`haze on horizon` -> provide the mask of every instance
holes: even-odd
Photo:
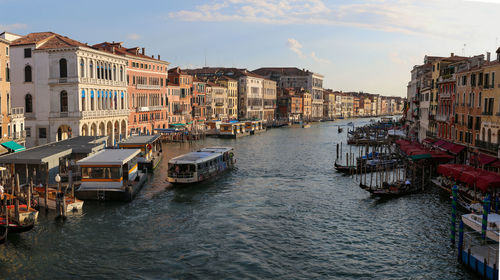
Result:
[[[21,34],[43,31],[52,31],[89,44],[105,41],[123,41],[126,47],[145,46],[147,54],[160,54],[163,60],[171,62],[171,67],[179,66],[183,68],[210,66],[239,67],[253,70],[260,67],[279,66],[295,66],[325,75],[324,88],[347,91],[361,91],[396,96],[406,96],[406,88],[413,65],[421,64],[425,55],[448,56],[452,54],[470,56],[495,51],[500,45],[500,31],[497,17],[500,10],[500,0],[367,0],[363,1],[353,0],[328,1],[324,0],[271,0],[147,1],[139,4],[131,1],[110,2],[90,0],[85,2],[59,1],[48,2],[32,1],[0,0],[0,5],[4,11],[0,20],[0,30]]]

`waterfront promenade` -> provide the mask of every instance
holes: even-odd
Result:
[[[162,164],[136,199],[130,203],[85,203],[83,212],[68,218],[64,223],[56,222],[51,214],[47,217],[43,211],[34,230],[11,238],[0,250],[1,278],[55,279],[100,278],[117,279],[145,278],[220,279],[230,278],[247,279],[279,278],[294,279],[402,279],[406,278],[429,279],[470,279],[471,275],[458,265],[455,256],[457,250],[449,245],[449,223],[451,204],[449,198],[440,196],[437,188],[429,188],[423,193],[381,202],[372,198],[350,177],[342,176],[334,171],[335,144],[346,139],[346,132],[339,135],[335,126],[353,121],[356,126],[367,124],[370,119],[357,119],[313,124],[311,128],[286,128],[272,129],[262,134],[233,140],[209,138],[189,144],[165,144]],[[186,188],[172,188],[165,182],[167,159],[191,150],[210,145],[225,145],[234,146],[238,166],[217,180]]]

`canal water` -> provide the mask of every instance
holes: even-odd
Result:
[[[130,203],[85,203],[83,212],[72,215],[64,222],[55,222],[53,214],[40,213],[39,222],[33,231],[19,235],[10,235],[7,243],[0,246],[0,278],[55,279],[266,279],[469,279],[473,277],[456,262],[456,250],[450,246],[449,235],[451,203],[435,189],[418,194],[385,201],[373,199],[359,187],[353,178],[337,174],[333,169],[336,142],[345,141],[346,130],[339,136],[337,125],[347,124],[348,120],[315,124],[310,128],[285,128],[273,129],[263,134],[232,140],[210,138],[194,144],[168,144],[163,148],[165,160],[135,200]],[[165,182],[168,158],[209,145],[234,146],[237,160],[237,168],[212,181],[189,187],[172,188]],[[368,119],[354,120],[356,126],[368,123]]]

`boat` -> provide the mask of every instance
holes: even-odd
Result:
[[[384,183],[384,186],[380,188],[372,188],[364,184],[360,183],[360,187],[365,190],[369,192],[373,196],[384,198],[391,198],[416,193],[420,190],[410,184],[406,184],[404,181],[398,181],[390,184],[388,183]]]
[[[78,211],[83,208],[84,201],[71,196],[65,195],[65,205],[66,207],[65,212]],[[57,190],[53,188],[47,188],[47,194],[48,192],[47,201],[48,209],[56,210],[56,200]],[[45,207],[45,187],[35,187],[33,189],[36,194],[38,194],[38,198],[37,202],[40,207]]]
[[[484,279],[497,280],[499,273],[498,269],[499,261],[499,235],[500,215],[493,213],[487,214],[487,226],[483,236],[482,224],[483,220],[482,215],[475,214],[471,213],[462,215],[462,219],[465,229],[464,231],[459,231],[458,254],[459,261],[474,271]]]
[[[353,122],[349,122],[348,124],[347,122],[347,126],[354,126],[354,123]]]
[[[250,135],[253,135],[261,133],[266,132],[266,128],[264,125],[262,120],[258,120],[260,121],[245,121],[245,131],[251,132],[250,133]]]
[[[356,168],[356,166],[345,165],[341,165],[336,162],[334,164],[335,169],[339,172],[344,173],[351,173],[355,172]]]
[[[147,180],[147,175],[138,169],[138,155],[142,152],[138,149],[107,149],[99,152],[86,158],[80,160],[76,163],[82,169],[82,180],[79,188],[74,192],[77,198],[83,200],[103,200],[126,201],[131,201],[143,186]]]
[[[487,237],[494,241],[499,242],[500,219],[500,215],[495,213],[489,213],[487,221],[487,230],[486,237]],[[481,214],[470,213],[462,215],[462,220],[464,224],[468,226],[472,229],[480,233],[482,229],[482,223],[483,215]]]
[[[162,150],[159,133],[154,135],[145,135],[133,136],[126,139],[118,143],[118,147],[122,149],[140,149],[141,153],[139,154],[138,163],[138,169],[144,171],[153,172],[161,161],[162,157]]]
[[[208,147],[197,151],[188,153],[171,159],[168,164],[168,182],[175,184],[187,184],[200,182],[212,178],[234,166],[235,162],[233,148],[231,147]]]
[[[6,243],[5,242],[7,238],[8,231],[8,227],[4,226],[0,226],[0,244]]]
[[[241,137],[250,135],[250,131],[248,131],[247,132],[245,123],[241,122],[231,122],[227,123],[221,123],[220,126],[219,135],[218,133],[219,138],[228,138],[235,139]]]
[[[9,219],[7,224],[5,217],[0,217],[0,227],[6,227],[8,231],[8,233],[20,233],[25,232],[30,230],[34,228],[35,221],[28,222],[26,223],[20,223],[13,220]]]
[[[303,123],[302,126],[302,128],[309,128],[312,126],[308,123]]]

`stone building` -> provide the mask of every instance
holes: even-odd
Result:
[[[112,144],[116,140],[127,135],[128,119],[128,96],[126,80],[127,66],[127,59],[121,56],[107,52],[94,49],[90,46],[52,32],[41,32],[29,34],[13,41],[10,48],[11,70],[11,85],[12,107],[24,107],[26,138],[26,145],[30,147],[81,135],[85,136],[89,135],[108,136],[108,144]]]

